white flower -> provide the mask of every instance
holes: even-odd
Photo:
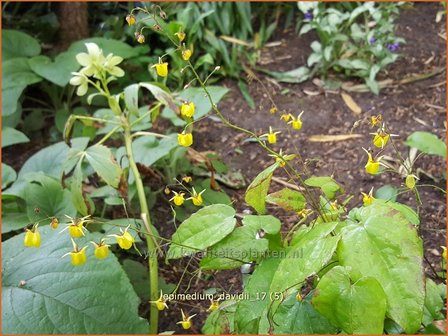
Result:
[[[121,77],[125,74],[123,70],[120,68],[115,65],[117,65],[123,61],[123,58],[119,56],[114,56],[113,54],[109,54],[106,58],[104,64],[104,69],[113,76],[117,77]]]
[[[88,53],[80,53],[75,56],[79,64],[85,67],[79,71],[87,76],[92,76],[99,77],[100,72],[104,66],[105,58],[102,51],[97,44],[93,43],[85,43]]]
[[[86,94],[88,89],[88,80],[85,74],[77,72],[72,72],[72,75],[74,75],[70,80],[70,84],[75,86],[79,86],[76,92],[78,96],[82,96]]]

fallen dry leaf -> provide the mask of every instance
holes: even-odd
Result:
[[[309,141],[314,142],[324,142],[341,141],[353,139],[363,137],[363,135],[359,134],[340,134],[338,135],[313,135],[308,138]]]
[[[361,114],[362,110],[360,106],[356,103],[350,95],[344,92],[341,92],[341,96],[346,105],[350,108],[351,111],[357,115]]]

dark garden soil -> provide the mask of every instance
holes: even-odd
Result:
[[[403,156],[407,157],[409,148],[401,143],[414,131],[430,131],[445,139],[446,133],[446,71],[429,78],[383,89],[378,97],[371,93],[349,93],[362,109],[362,113],[356,116],[346,105],[338,92],[325,92],[310,81],[300,84],[276,83],[261,74],[257,74],[278,107],[279,112],[273,116],[269,111],[271,104],[263,87],[255,80],[250,83],[249,90],[257,105],[256,109],[249,109],[234,81],[226,80],[219,84],[229,87],[231,91],[219,105],[223,114],[234,123],[260,134],[266,133],[271,125],[276,130],[282,131],[274,148],[289,153],[298,153],[307,160],[307,169],[314,175],[332,175],[344,188],[347,194],[355,195],[348,205],[349,209],[362,203],[361,191],[367,192],[373,187],[377,189],[387,184],[403,188],[403,178],[388,173],[377,176],[367,175],[364,170],[366,155],[362,149],[371,147],[372,136],[368,134],[374,131],[366,123],[352,129],[355,122],[361,120],[369,120],[372,115],[382,114],[392,133],[400,135],[393,141]],[[405,38],[407,43],[401,46],[399,51],[402,56],[379,78],[397,81],[414,74],[426,74],[440,68],[446,69],[446,26],[444,20],[437,24],[434,19],[441,6],[437,3],[417,3],[412,7],[403,10],[398,23],[397,35]],[[199,151],[216,151],[232,170],[241,170],[247,183],[274,161],[255,143],[247,141],[247,137],[227,127],[215,118],[207,118],[196,125],[194,148]],[[446,200],[443,193],[431,187],[421,187],[420,192],[423,205],[420,209],[420,233],[424,241],[426,275],[435,279],[434,271],[440,271],[441,246],[446,244]],[[210,273],[193,273],[198,267],[198,260],[180,260],[167,265],[160,259],[161,275],[167,282],[178,283],[185,271],[178,293],[201,293],[208,288],[217,288],[229,293],[240,293],[242,289],[242,276],[239,270]],[[263,49],[260,56],[268,63],[262,66],[274,71],[288,71],[305,64],[314,36],[310,34],[300,37],[293,31],[282,31],[273,37],[271,41],[280,41],[282,45]],[[191,314],[198,314],[189,333],[200,333],[209,302],[191,301],[187,302],[169,303],[170,309],[161,312],[160,331],[179,330],[180,308]],[[421,156],[415,166],[438,179],[436,181],[421,173],[419,184],[431,184],[446,190],[445,181],[442,177],[446,170],[445,161],[433,156]],[[159,198],[154,208],[155,224],[163,237],[170,238],[174,231],[170,209],[165,199]],[[5,150],[3,160],[17,168],[37,149],[17,146],[13,152]],[[289,130],[279,116],[284,112],[298,114],[303,110],[303,128],[298,131]],[[251,209],[244,201],[245,189],[235,190],[223,187],[233,200],[237,213],[247,213]],[[282,232],[287,232],[297,220],[299,216],[268,206],[268,212],[279,217],[282,222]],[[363,136],[352,140],[325,142],[313,142],[308,139],[314,135],[329,135],[348,134],[352,132]],[[398,195],[398,201],[415,207],[415,200],[411,192]],[[272,182],[271,190],[277,190],[285,186],[277,182]],[[288,182],[287,175],[279,170],[276,176]],[[140,313],[145,314],[149,308],[147,303],[142,303]],[[27,153],[19,158],[16,153],[23,148]],[[384,154],[391,155],[392,151],[388,148]],[[345,200],[344,194],[339,200]]]

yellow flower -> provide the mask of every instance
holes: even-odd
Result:
[[[280,167],[284,167],[286,165],[286,161],[290,161],[291,160],[296,156],[293,154],[283,156],[282,150],[281,148],[278,154],[278,155],[270,154],[268,155],[276,159],[274,160],[277,162],[278,162]]]
[[[299,211],[296,213],[304,219],[308,217],[313,211],[310,209],[303,209]]]
[[[98,245],[96,242],[91,242],[95,247],[95,249],[94,254],[97,259],[103,259],[107,257],[109,253],[109,247],[110,245],[105,244],[103,238]]]
[[[287,114],[283,114],[280,118],[280,119],[285,121],[286,122],[287,122],[292,118],[290,117],[294,117],[289,113]]]
[[[190,200],[191,199],[194,205],[198,206],[202,205],[203,201],[202,195],[205,191],[205,189],[203,190],[198,194],[194,188],[194,187],[192,188],[193,192],[191,193],[191,197],[186,200]]]
[[[296,300],[299,302],[302,302],[303,300],[303,298],[300,292],[298,292],[296,296]]]
[[[219,300],[215,300],[211,299],[210,302],[211,302],[209,308],[206,310],[212,312],[217,310],[219,307]]]
[[[377,116],[372,116],[371,119],[371,127],[373,127],[377,126],[381,123],[382,119],[382,115],[381,114]]]
[[[172,201],[173,201],[176,206],[181,206],[184,202],[184,197],[185,193],[181,192],[182,193],[178,193],[174,191],[172,192],[176,195],[169,200]]]
[[[441,246],[442,250],[443,250],[442,255],[442,257],[445,261],[447,258],[447,248],[445,246]]]
[[[377,159],[373,159],[371,153],[364,149],[366,152],[368,156],[368,160],[365,166],[365,169],[368,174],[376,175],[379,171],[380,165],[380,161],[382,157],[380,157]]]
[[[166,77],[168,74],[168,63],[166,62],[162,63],[161,59],[159,59],[159,63],[156,64],[151,67],[155,67],[156,69],[157,74],[161,77]]]
[[[410,189],[414,189],[414,188],[416,184],[416,176],[412,174],[410,174],[406,176],[405,183],[406,187]]]
[[[182,51],[182,56],[183,60],[188,61],[190,58],[192,54],[192,51],[190,49],[186,49]]]
[[[270,110],[270,113],[273,114],[277,113],[278,112],[278,108],[276,106],[272,106]]]
[[[126,20],[129,26],[134,25],[136,23],[136,19],[134,15],[133,14],[129,14],[126,16]]]
[[[139,34],[135,37],[137,38],[137,42],[141,44],[143,44],[145,41],[145,36],[143,34]]]
[[[26,231],[24,239],[24,246],[27,247],[36,247],[36,248],[40,247],[41,243],[41,237],[39,232],[38,231],[38,224],[35,224],[32,229],[26,229]]]
[[[72,238],[71,240],[73,246],[73,250],[61,257],[64,257],[70,254],[71,258],[71,262],[73,266],[79,266],[85,264],[85,263],[87,259],[86,252],[87,246],[86,246],[81,249],[80,250]]]
[[[163,311],[164,309],[168,309],[168,307],[166,303],[166,301],[163,297],[162,291],[161,290],[159,299],[155,301],[148,301],[151,303],[155,304],[157,308],[159,311]]]
[[[182,317],[182,321],[177,322],[177,324],[181,324],[183,329],[186,330],[190,329],[192,325],[191,319],[195,316],[197,315],[195,314],[191,316],[185,315],[185,314],[181,308]]]
[[[368,205],[372,204],[372,203],[375,198],[373,196],[373,186],[368,194],[367,194],[363,192],[360,193],[363,195],[363,202],[364,206],[368,206]]]
[[[185,117],[191,118],[194,115],[195,111],[195,104],[192,102],[184,102],[181,106],[181,115]]]
[[[178,144],[182,146],[187,147],[191,146],[193,143],[193,137],[191,133],[185,133],[183,132],[182,134],[178,134]]]
[[[190,176],[185,176],[181,179],[186,183],[188,183],[192,182],[192,177]]]
[[[87,218],[91,216],[90,215],[80,218],[70,218],[72,217],[66,215],[66,217],[70,219],[71,222],[69,223],[65,229],[60,232],[62,232],[68,229],[70,236],[74,238],[79,238],[83,236],[84,236],[84,232],[86,229],[83,224],[92,221]]]
[[[302,128],[302,124],[301,117],[304,112],[303,110],[295,119],[294,116],[291,116],[291,118],[292,120],[288,122],[288,124],[292,124],[293,129],[300,129]]]
[[[180,31],[174,34],[179,40],[181,42],[185,39],[186,35],[184,32]]]
[[[382,131],[378,132],[380,133],[370,133],[375,136],[374,137],[373,142],[374,146],[378,147],[379,148],[384,148],[384,147],[387,143],[390,137],[390,135]]]
[[[128,231],[128,230],[130,226],[129,224],[125,229],[124,232],[120,227],[120,235],[109,235],[115,237],[117,242],[120,247],[121,248],[126,250],[131,248],[133,244],[135,241],[133,237]]]
[[[57,229],[59,225],[59,221],[57,217],[53,217],[51,223],[50,222],[50,227],[53,229]]]
[[[268,143],[273,144],[275,144],[277,141],[277,134],[279,134],[282,132],[273,132],[271,126],[269,128],[269,133],[262,135],[262,137],[267,137]]]

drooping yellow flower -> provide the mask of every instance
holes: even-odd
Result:
[[[169,200],[172,201],[173,201],[176,206],[181,206],[184,202],[185,199],[184,198],[185,193],[182,192],[178,193],[174,191],[172,192],[176,195]]]
[[[86,231],[86,229],[83,224],[92,221],[88,219],[90,215],[80,218],[70,218],[72,217],[66,215],[66,217],[70,219],[70,222],[65,229],[60,232],[62,232],[68,229],[70,236],[74,238],[79,238],[83,236],[84,236],[84,231]]]
[[[178,134],[178,144],[182,146],[187,147],[191,146],[193,143],[193,137],[191,133],[186,133],[182,132],[184,133]]]
[[[277,113],[278,112],[278,108],[276,106],[272,106],[270,109],[270,113],[273,114]]]
[[[185,39],[186,35],[183,31],[180,31],[174,34],[179,40],[181,42]]]
[[[374,146],[378,147],[379,148],[384,148],[389,140],[390,136],[390,135],[382,131],[378,132],[380,133],[370,133],[375,136],[374,137],[373,142]]]
[[[50,227],[53,229],[57,229],[59,225],[59,221],[57,217],[53,217],[51,223],[50,222]]]
[[[293,116],[289,113],[287,114],[283,114],[280,118],[280,119],[286,121],[284,122],[288,122]]]
[[[292,124],[292,128],[298,130],[302,128],[302,122],[301,117],[304,112],[303,110],[296,118],[293,116],[291,116],[291,118],[292,120],[288,122],[288,124]]]
[[[267,137],[268,143],[273,144],[275,144],[277,141],[277,134],[279,134],[282,132],[273,132],[271,125],[269,128],[269,133],[261,135],[263,136],[261,137]]]
[[[117,242],[120,247],[121,248],[126,250],[131,248],[134,242],[135,242],[134,238],[128,231],[128,230],[130,226],[129,224],[125,229],[124,232],[120,227],[120,235],[116,235],[114,234],[109,236],[115,237]]]
[[[366,152],[368,156],[368,160],[365,166],[365,169],[368,174],[375,175],[379,172],[380,165],[380,161],[382,157],[376,158],[378,159],[373,159],[372,155],[368,151],[364,149]]]
[[[155,301],[149,301],[150,303],[155,304],[157,308],[159,311],[163,311],[164,309],[168,309],[168,306],[165,299],[164,300],[162,292],[161,290],[159,299]]]
[[[73,249],[71,252],[67,253],[61,257],[64,257],[70,254],[71,258],[71,262],[73,266],[80,266],[84,264],[86,264],[85,263],[87,259],[86,252],[87,246],[86,246],[81,249],[80,250],[72,238],[71,240],[73,245]]]
[[[412,190],[415,187],[416,183],[416,176],[412,174],[410,174],[406,176],[405,183],[406,187]]]
[[[371,127],[374,127],[380,125],[380,124],[382,120],[382,115],[380,114],[381,115],[373,116],[371,118]]]
[[[38,224],[36,224],[31,228],[33,229],[26,229],[24,240],[24,246],[27,247],[36,247],[36,248],[40,247],[41,243],[41,237],[39,232],[38,231]]]
[[[141,44],[143,44],[145,41],[145,37],[144,35],[140,33],[141,34],[136,35],[137,42]]]
[[[166,77],[168,74],[168,63],[166,62],[162,62],[160,58],[158,63],[152,66],[154,68],[155,66],[157,74],[161,77]]]
[[[192,190],[191,197],[190,197],[186,200],[192,200],[192,201],[195,206],[199,206],[202,205],[203,201],[202,194],[206,191],[205,189],[198,193],[196,191],[193,186]]]
[[[300,292],[298,292],[296,296],[296,300],[299,302],[302,302],[303,300],[303,298]]]
[[[305,208],[301,210],[296,213],[304,219],[308,217],[313,211],[313,210]]]
[[[278,162],[280,167],[284,167],[286,165],[286,161],[288,161],[292,160],[295,156],[294,154],[287,155],[283,155],[282,149],[281,148],[278,154],[279,155],[270,154],[268,155],[274,158],[276,162]]]
[[[191,183],[192,181],[192,177],[190,176],[185,176],[181,179],[186,183]]]
[[[191,118],[194,115],[195,111],[195,104],[192,102],[183,102],[181,106],[181,115],[185,117]]]
[[[219,310],[219,300],[215,300],[211,299],[210,301],[210,305],[208,309],[206,310],[212,312],[217,310],[218,308]]]
[[[443,250],[442,255],[442,257],[445,261],[447,258],[447,248],[445,246],[441,246],[442,250]]]
[[[133,14],[129,14],[126,16],[126,20],[129,26],[134,25],[136,23],[136,19],[134,15]]]
[[[186,61],[188,61],[192,55],[192,51],[190,49],[186,49],[182,51],[182,59]]]
[[[110,245],[105,244],[103,239],[99,242],[101,243],[91,242],[94,246],[95,247],[94,254],[97,259],[103,259],[107,257],[109,253],[109,247]]]
[[[190,329],[192,325],[191,319],[195,316],[196,316],[196,314],[189,316],[184,313],[182,309],[181,308],[182,320],[178,322],[177,323],[177,324],[181,324],[183,329],[186,330]]]
[[[364,206],[368,206],[368,205],[372,204],[372,203],[375,198],[373,196],[373,186],[368,194],[367,194],[363,192],[360,193],[363,195],[363,202]]]

